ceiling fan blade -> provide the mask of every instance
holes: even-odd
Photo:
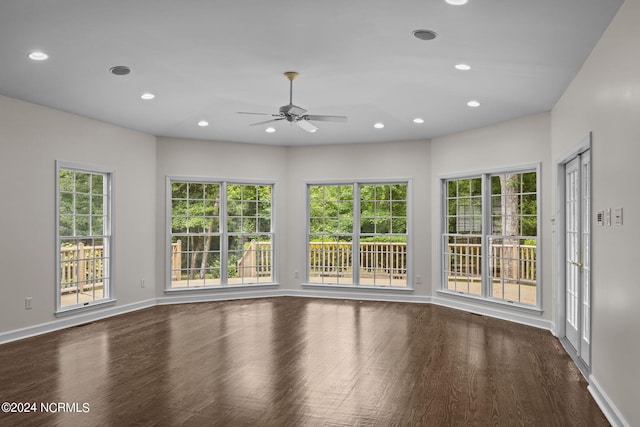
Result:
[[[263,113],[251,112],[235,112],[238,114],[256,115],[260,115],[275,116],[279,116],[280,114]]]
[[[311,123],[304,119],[300,120],[295,121],[296,124],[303,129],[308,132],[314,132],[318,130],[318,128]]]
[[[280,118],[272,119],[265,121],[260,122],[251,124],[250,126],[255,126],[270,123],[282,120],[285,118],[283,117],[278,117]]]
[[[321,121],[346,123],[347,122],[347,118],[346,116],[342,116],[320,115],[306,115],[302,117],[306,120]]]

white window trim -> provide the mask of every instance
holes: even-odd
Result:
[[[440,261],[439,266],[440,285],[436,293],[463,299],[475,303],[504,307],[539,315],[543,314],[542,305],[542,288],[541,284],[542,272],[542,262],[541,221],[542,217],[541,202],[541,163],[534,163],[506,167],[439,175],[440,199],[440,213],[439,217],[440,227],[437,246]],[[481,239],[483,248],[487,245],[487,231],[491,224],[491,216],[485,214],[491,205],[490,183],[487,178],[492,175],[496,175],[508,173],[523,173],[536,171],[536,203],[537,215],[536,246],[537,250],[536,263],[536,305],[529,305],[491,297],[489,293],[488,267],[489,257],[483,256],[481,261],[483,266],[482,273],[482,295],[465,294],[446,289],[444,279],[443,236],[448,228],[444,219],[447,207],[446,198],[445,181],[453,179],[482,178],[483,231]]]
[[[212,177],[176,176],[166,176],[165,183],[165,202],[166,206],[165,215],[165,293],[184,293],[204,291],[252,289],[279,286],[277,262],[277,240],[276,217],[277,182],[273,180],[261,180],[233,179]],[[172,236],[171,229],[172,214],[171,197],[171,182],[182,182],[208,184],[219,184],[221,197],[220,210],[220,255],[221,259],[220,272],[221,279],[220,284],[203,286],[197,286],[182,288],[171,288],[171,240]],[[227,262],[228,252],[227,209],[227,187],[230,184],[265,186],[271,186],[271,209],[272,261],[272,282],[247,283],[234,285],[229,285],[227,276],[228,270]]]
[[[93,310],[115,304],[116,300],[115,271],[115,205],[115,186],[116,174],[114,169],[57,160],[55,162],[55,232],[56,236],[55,261],[55,275],[56,279],[55,292],[55,316],[60,317],[80,312]],[[109,279],[107,287],[109,295],[104,298],[97,300],[67,307],[61,307],[60,258],[60,246],[61,242],[60,235],[59,219],[60,213],[60,191],[59,178],[61,169],[72,170],[80,172],[108,174],[108,201],[104,207],[107,211],[107,223],[109,239],[108,257],[109,261],[108,266],[108,275]]]
[[[413,292],[412,282],[413,272],[413,205],[412,201],[413,187],[411,178],[397,178],[340,179],[338,180],[306,180],[304,184],[305,214],[303,226],[305,233],[305,240],[304,245],[305,249],[303,282],[301,285],[306,288],[351,290],[355,289],[366,290],[376,290],[402,293]],[[354,186],[354,201],[359,195],[359,188],[361,184],[374,185],[397,184],[407,184],[407,198],[406,202],[407,208],[407,273],[406,286],[402,287],[366,285],[359,284],[359,271],[354,271],[353,284],[329,284],[310,282],[308,265],[309,255],[309,240],[310,236],[309,227],[310,206],[309,193],[309,187],[315,185],[349,185]],[[354,214],[353,218],[354,224],[360,224],[360,213],[354,202]],[[354,236],[353,245],[359,244],[360,234],[359,230]]]

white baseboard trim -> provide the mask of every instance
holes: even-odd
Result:
[[[589,391],[607,419],[613,427],[630,427],[630,426],[605,392],[592,374],[588,377],[589,383],[588,389]]]
[[[446,307],[500,319],[525,325],[547,330],[553,334],[555,326],[553,322],[548,320],[524,315],[518,312],[512,312],[478,304],[470,304],[461,300],[436,297],[432,297],[430,302],[434,304]]]
[[[11,342],[51,332],[92,322],[98,320],[146,308],[152,307],[157,304],[155,298],[134,303],[118,306],[114,306],[99,310],[83,313],[73,316],[61,318],[53,321],[2,333],[0,333],[0,344]]]

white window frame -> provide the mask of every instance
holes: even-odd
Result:
[[[326,289],[350,288],[355,289],[371,289],[395,292],[413,292],[412,284],[413,258],[412,235],[412,180],[407,178],[335,180],[328,181],[317,180],[305,181],[305,201],[306,205],[305,224],[305,250],[304,287],[316,287]],[[311,235],[310,228],[310,194],[309,187],[314,186],[353,186],[353,216],[352,247],[359,247],[361,235],[360,185],[392,185],[394,184],[403,184],[407,186],[406,197],[406,279],[405,286],[387,286],[362,284],[360,280],[359,254],[352,254],[353,260],[353,273],[352,282],[348,284],[310,282],[309,262],[310,255],[309,244]]]
[[[540,315],[542,311],[542,291],[541,286],[542,270],[541,220],[542,216],[541,205],[541,163],[535,163],[495,169],[475,171],[455,174],[440,175],[440,228],[438,249],[440,260],[440,285],[437,292],[446,295],[458,297],[471,301],[508,307]],[[497,175],[536,172],[536,212],[537,216],[536,245],[536,305],[517,302],[491,296],[490,259],[489,244],[491,237],[501,237],[491,235],[492,216],[491,187],[490,177]],[[478,177],[482,178],[482,221],[481,244],[482,250],[481,295],[453,291],[447,288],[447,271],[445,258],[444,237],[448,234],[447,213],[448,209],[447,200],[447,181],[469,179]]]
[[[165,257],[165,293],[200,291],[204,290],[235,289],[278,286],[278,281],[276,231],[276,214],[277,182],[269,180],[243,180],[205,177],[173,176],[167,176],[165,197],[166,203],[166,225],[165,230],[166,234],[165,243],[166,252]],[[171,246],[173,234],[172,229],[172,186],[174,182],[209,184],[220,184],[220,205],[219,209],[220,227],[218,234],[220,239],[220,284],[184,287],[172,287],[171,272],[171,261],[172,253]],[[271,281],[259,282],[249,282],[241,284],[229,284],[228,277],[228,256],[229,252],[228,241],[230,235],[236,236],[244,233],[236,232],[229,232],[227,222],[227,185],[240,185],[271,186],[271,229],[269,233],[251,233],[255,234],[271,234]]]
[[[62,316],[80,311],[94,309],[115,303],[115,257],[115,228],[114,211],[115,189],[115,173],[113,169],[61,161],[55,161],[55,191],[56,195],[55,208],[56,217],[55,222],[56,243],[55,258],[56,276],[55,297],[55,316]],[[61,284],[61,253],[60,249],[62,239],[60,235],[60,171],[65,170],[76,172],[105,175],[106,199],[103,207],[105,220],[104,227],[104,235],[98,236],[104,239],[103,255],[106,261],[103,267],[107,280],[103,280],[103,298],[62,307],[61,302],[62,293]]]

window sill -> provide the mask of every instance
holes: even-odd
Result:
[[[351,290],[372,291],[380,291],[392,293],[413,293],[413,288],[407,287],[378,286],[358,285],[349,285],[331,284],[309,283],[302,283],[302,288],[329,289]]]
[[[538,315],[538,316],[542,315],[543,311],[540,307],[523,305],[518,303],[505,301],[492,298],[484,298],[479,296],[451,291],[442,289],[437,289],[438,294],[462,299],[489,306],[505,308],[530,314]]]
[[[63,317],[80,313],[99,309],[115,305],[117,299],[107,299],[93,302],[89,302],[82,305],[76,305],[66,308],[60,309],[54,313],[56,317]]]
[[[276,288],[280,286],[280,284],[276,282],[271,282],[262,284],[260,283],[237,285],[226,285],[204,286],[185,287],[179,288],[168,288],[163,291],[167,294],[176,293],[184,293],[210,291],[225,291],[245,289],[257,289]]]

